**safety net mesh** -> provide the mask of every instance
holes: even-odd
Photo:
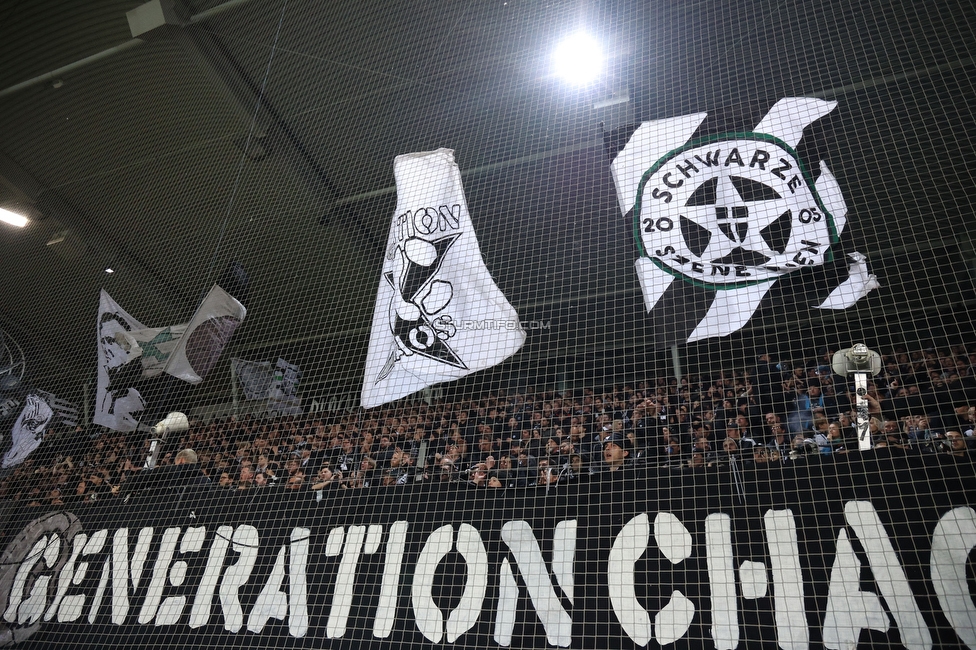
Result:
[[[967,2],[505,2],[324,3],[307,0],[115,0],[97,3],[32,0],[0,9],[0,645],[31,647],[417,648],[857,647],[976,648],[976,471],[976,333],[974,329],[974,6]]]

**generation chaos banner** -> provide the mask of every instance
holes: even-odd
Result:
[[[0,645],[34,648],[114,647],[437,648],[777,648],[903,647],[913,649],[976,646],[976,610],[970,554],[976,544],[975,478],[972,464],[946,456],[893,456],[882,452],[758,469],[684,470],[634,469],[571,485],[514,491],[493,491],[460,484],[434,484],[316,493],[254,490],[244,493],[172,491],[50,511],[7,512],[0,564]]]

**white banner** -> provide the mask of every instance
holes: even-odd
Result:
[[[271,363],[266,361],[261,362],[248,361],[232,357],[231,362],[236,377],[244,391],[245,399],[249,400],[264,399],[269,397],[274,374]]]
[[[278,358],[276,362],[270,392],[273,397],[293,397],[297,395],[297,391],[302,373],[299,366],[288,362],[282,358]]]
[[[186,330],[188,324],[181,324],[160,328],[148,328],[131,332],[123,330],[116,334],[116,340],[125,350],[127,354],[127,363],[138,360],[142,367],[141,378],[151,378],[157,376],[165,371],[168,363],[176,349],[179,342]]]
[[[44,398],[36,394],[27,394],[24,408],[15,423],[11,433],[12,441],[12,447],[5,455],[0,466],[4,469],[10,468],[23,462],[41,443],[49,425],[54,417],[54,411]]]
[[[53,424],[62,424],[71,427],[77,426],[79,415],[77,405],[60,398],[53,394],[42,390],[37,390],[36,394],[43,398],[54,411],[56,419]]]
[[[297,393],[301,375],[300,367],[279,358],[276,362],[269,395],[270,397],[268,410],[281,415],[298,415],[302,413],[301,400]]]
[[[234,369],[234,373],[244,390],[245,400],[270,399],[269,409],[278,412],[287,411],[291,414],[296,414],[301,412],[297,391],[301,374],[300,367],[279,358],[274,365],[267,361],[261,362],[249,361],[233,358],[231,362]],[[293,411],[296,406],[300,407],[297,412]]]
[[[450,149],[397,156],[394,162],[398,204],[392,220],[376,302],[362,392],[362,406],[368,408],[392,401],[437,383],[457,379],[499,363],[519,350],[526,338],[517,313],[495,284],[484,263],[467,208],[460,173]]]
[[[166,373],[190,383],[199,383],[204,379],[216,362],[224,348],[246,315],[246,310],[242,304],[225,291],[215,284],[205,298],[194,314],[169,358],[165,368]]]
[[[142,330],[146,327],[132,317],[113,300],[106,291],[102,290],[100,296],[97,330],[98,331],[96,400],[93,423],[118,431],[133,431],[137,427],[139,415],[145,408],[144,400],[138,390],[120,383],[123,370],[130,359],[128,353],[118,341],[116,335],[121,332]]]

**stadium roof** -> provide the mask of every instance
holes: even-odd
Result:
[[[524,321],[548,323],[506,367],[550,381],[578,372],[599,381],[668,361],[649,336],[634,268],[633,226],[617,209],[603,134],[639,121],[700,112],[725,114],[730,124],[747,124],[782,96],[813,96],[839,101],[838,109],[819,123],[811,155],[826,161],[840,183],[851,211],[842,246],[865,253],[883,287],[847,312],[801,311],[756,323],[730,338],[689,346],[688,364],[772,349],[782,356],[800,357],[821,344],[917,345],[968,336],[974,299],[973,179],[976,11],[972,2],[887,3],[738,1],[654,3],[550,1],[324,3],[311,0],[179,0],[159,3],[157,17],[139,1],[32,0],[5,4],[0,16],[0,207],[22,211],[33,220],[22,231],[0,224],[0,327],[24,344],[33,385],[70,395],[94,377],[96,296],[103,287],[132,314],[151,327],[184,321],[230,260],[243,262],[251,279],[249,314],[226,355],[269,360],[280,354],[304,366],[310,387],[354,390],[360,383],[385,240],[395,203],[391,161],[398,154],[444,147],[455,149],[485,263]],[[607,53],[601,79],[587,86],[570,86],[553,74],[551,53],[562,37],[587,28]],[[227,375],[215,372],[199,390],[198,399],[226,394]]]

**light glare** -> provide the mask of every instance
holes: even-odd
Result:
[[[571,35],[560,43],[555,50],[553,56],[556,73],[567,82],[577,85],[584,85],[596,79],[602,66],[603,58],[600,46],[595,39],[588,34],[581,32]]]
[[[27,225],[28,221],[26,217],[2,208],[0,208],[0,221],[19,228],[23,228]]]

